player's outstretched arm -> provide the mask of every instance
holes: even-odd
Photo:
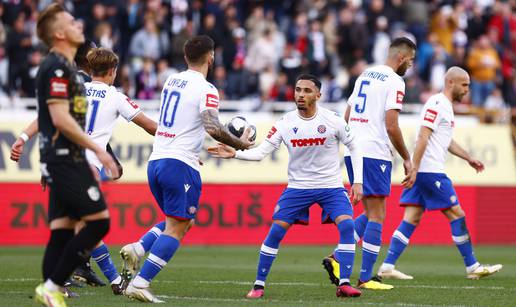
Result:
[[[475,169],[477,173],[482,172],[485,168],[483,163],[479,160],[475,159],[464,149],[456,142],[452,139],[452,140],[448,148],[448,150],[450,153],[463,159],[469,163],[469,165]]]
[[[148,117],[142,112],[138,113],[132,120],[133,124],[134,123],[145,130],[149,134],[154,136],[156,132],[157,128],[157,123]]]
[[[95,143],[84,132],[78,124],[69,113],[69,104],[67,100],[54,100],[48,100],[48,108],[53,123],[56,128],[71,141],[84,148],[92,150],[110,175],[115,178],[119,176],[118,170],[116,164],[111,156],[102,148]]]
[[[411,188],[415,182],[417,174],[422,158],[427,146],[428,142],[433,130],[425,126],[421,126],[417,140],[414,152],[412,164],[412,168],[405,178],[403,179],[402,184],[405,188]]]
[[[38,120],[37,118],[31,122],[24,130],[13,144],[11,148],[10,159],[13,161],[18,162],[22,155],[25,143],[35,135],[38,131]]]
[[[403,164],[405,171],[405,175],[408,175],[412,168],[412,164],[410,160],[410,155],[404,142],[401,130],[398,123],[399,110],[395,109],[391,109],[386,112],[386,116],[385,121],[387,133],[391,142],[396,150],[400,155],[404,161]]]
[[[270,142],[264,141],[257,147],[244,151],[237,151],[233,148],[224,144],[219,143],[217,146],[209,147],[208,151],[211,155],[215,157],[228,159],[233,158],[242,160],[255,161],[260,161],[273,151],[276,149]]]
[[[201,116],[204,127],[208,134],[216,140],[222,143],[230,146],[236,149],[244,150],[249,148],[254,145],[255,142],[249,141],[249,137],[250,129],[246,129],[246,130],[240,139],[233,136],[220,122],[218,116],[218,111],[214,109],[208,109],[201,112]]]

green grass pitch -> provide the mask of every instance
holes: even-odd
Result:
[[[410,246],[400,260],[397,268],[415,277],[414,281],[388,281],[396,287],[389,291],[363,291],[362,297],[341,299],[335,297],[335,287],[331,285],[321,264],[321,258],[332,250],[332,246],[285,246],[281,248],[268,280],[264,299],[253,301],[243,299],[254,279],[259,246],[231,247],[208,247],[186,246],[179,250],[173,260],[158,276],[152,284],[153,291],[170,305],[179,306],[242,306],[251,305],[274,306],[335,306],[340,305],[415,306],[514,306],[516,299],[516,246],[477,246],[475,250],[479,261],[493,264],[500,263],[504,265],[502,271],[493,276],[475,281],[466,280],[461,257],[454,246]],[[14,247],[10,248],[1,247],[0,252],[0,306],[35,306],[31,298],[35,287],[40,281],[43,248]],[[68,306],[132,306],[143,305],[122,296],[113,296],[109,287],[95,288],[87,286],[77,290],[81,297],[67,300]],[[356,282],[361,256],[359,251],[355,259],[353,282]],[[118,254],[119,247],[112,247],[111,252],[116,263],[120,265]],[[383,246],[379,261],[383,260],[387,247]]]

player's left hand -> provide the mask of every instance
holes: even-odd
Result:
[[[485,169],[484,165],[480,160],[472,159],[468,161],[469,165],[476,170],[477,173],[481,172]]]
[[[354,183],[351,188],[350,199],[353,205],[359,204],[357,203],[362,200],[363,196],[363,185],[360,183]]]
[[[18,162],[23,152],[25,141],[21,138],[19,137],[11,147],[10,158],[13,161]]]

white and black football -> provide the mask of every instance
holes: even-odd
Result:
[[[256,138],[256,128],[255,126],[250,124],[243,116],[236,116],[231,119],[226,125],[227,128],[230,133],[239,138],[241,137],[247,127],[250,127],[252,130],[249,136],[249,141],[254,141]]]

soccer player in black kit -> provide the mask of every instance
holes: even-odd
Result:
[[[50,189],[48,217],[51,232],[43,260],[43,277],[45,281],[36,288],[35,300],[47,306],[66,306],[62,290],[65,282],[77,266],[87,258],[95,246],[109,231],[109,213],[102,195],[85,156],[84,149],[88,148],[94,152],[103,165],[113,177],[118,177],[118,169],[113,159],[105,150],[94,143],[83,131],[87,105],[82,77],[78,73],[73,61],[77,48],[84,40],[82,25],[60,5],[54,3],[48,6],[39,16],[37,22],[37,35],[51,50],[40,66],[37,79],[38,119],[40,150],[41,173]],[[84,221],[86,226],[74,235],[74,227],[78,220]]]

